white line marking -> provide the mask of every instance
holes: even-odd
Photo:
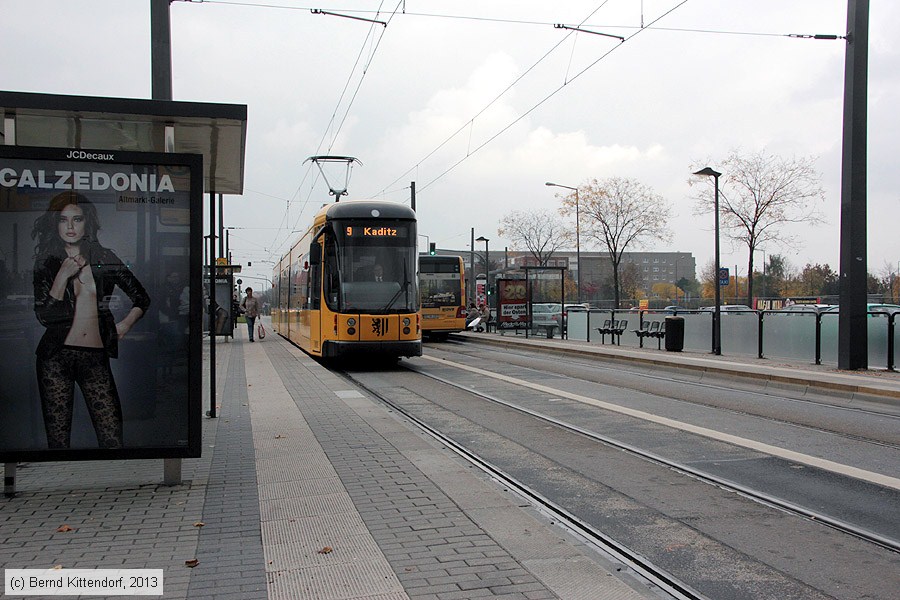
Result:
[[[687,432],[779,457],[799,463],[819,468],[894,489],[900,490],[900,479],[771,445],[656,415],[549,387],[447,360],[422,355],[423,359],[451,366],[516,385],[545,393],[553,397],[562,397]]]

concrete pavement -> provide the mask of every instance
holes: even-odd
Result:
[[[481,598],[536,599],[557,598],[648,598],[648,592],[634,589],[615,575],[616,568],[481,476],[380,405],[274,334],[249,345],[244,328],[237,328],[235,341],[216,343],[218,419],[203,418],[203,458],[184,460],[182,485],[162,486],[162,460],[56,462],[19,464],[16,497],[0,500],[0,566],[12,568],[164,569],[165,598],[221,599],[285,598],[391,600]],[[204,341],[204,373],[209,370],[209,341]],[[209,397],[207,377],[203,404]]]

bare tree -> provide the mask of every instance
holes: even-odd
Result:
[[[555,211],[545,210],[529,212],[514,211],[506,215],[501,219],[498,234],[510,240],[515,249],[524,249],[534,257],[540,266],[547,266],[549,260],[554,253],[565,245],[566,241],[565,227],[562,221]]]
[[[596,242],[607,250],[612,264],[615,307],[619,309],[621,292],[620,266],[624,251],[631,245],[639,246],[651,240],[669,241],[671,233],[666,224],[670,215],[670,209],[663,197],[653,192],[651,188],[633,179],[615,177],[602,180],[592,179],[577,188],[582,235]],[[562,197],[564,214],[573,215],[576,211],[576,197],[573,193]]]
[[[785,159],[762,151],[744,156],[736,148],[718,165],[723,174],[720,180],[720,218],[724,234],[733,241],[748,247],[748,296],[752,302],[754,251],[772,241],[777,245],[799,248],[799,239],[785,232],[783,226],[792,223],[820,224],[824,219],[813,202],[825,199],[818,172],[814,169],[815,157]],[[691,184],[706,184],[701,192],[694,197],[697,202],[695,215],[714,211],[713,178],[703,177],[700,181],[692,179]],[[706,161],[702,165],[695,161],[695,166],[717,163]]]
[[[636,306],[642,294],[641,286],[642,280],[640,269],[636,264],[629,262],[622,265],[619,275],[619,283],[622,295],[626,298],[635,301],[631,306]],[[616,307],[619,308],[619,302],[616,300]],[[615,281],[613,281],[613,287],[615,287]]]
[[[896,264],[885,261],[878,275],[883,283],[885,290],[886,302],[896,302],[900,295],[900,267],[900,263]]]
[[[703,299],[713,299],[715,295],[715,286],[718,285],[718,277],[715,268],[714,260],[709,260],[700,270],[700,277],[699,281],[700,287],[700,297]]]

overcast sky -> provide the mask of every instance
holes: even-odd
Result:
[[[328,198],[326,184],[304,159],[318,153],[359,157],[349,183],[349,198],[380,198],[409,203],[409,182],[416,181],[420,233],[442,248],[468,249],[471,229],[489,239],[492,252],[510,244],[497,235],[499,220],[511,211],[559,207],[548,180],[575,187],[591,178],[632,177],[650,186],[673,206],[673,243],[633,249],[693,252],[700,268],[713,258],[712,215],[696,217],[688,183],[691,164],[708,159],[713,168],[734,148],[791,157],[815,157],[827,198],[820,207],[827,224],[792,229],[803,242],[801,249],[769,247],[765,253],[784,253],[795,267],[818,262],[838,270],[841,143],[845,41],[795,39],[787,34],[845,34],[847,0],[569,0],[565,2],[518,0],[315,0],[303,3],[285,0],[171,2],[174,100],[247,104],[248,126],[244,196],[225,196],[225,225],[245,228],[230,231],[230,246],[236,262],[256,261],[244,275],[270,276],[271,264]],[[5,90],[116,97],[151,98],[150,0],[3,0],[0,18],[0,84]],[[896,168],[900,121],[900,2],[871,0],[869,59],[868,256],[870,272],[899,269],[900,169]],[[747,249],[723,244],[722,264],[746,273]],[[312,8],[383,21],[388,26],[318,14]],[[623,37],[626,41],[553,27],[558,23]],[[583,239],[582,251],[596,250]]]

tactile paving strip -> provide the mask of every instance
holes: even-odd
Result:
[[[301,517],[316,517],[333,515],[343,513],[349,513],[355,511],[355,507],[346,493],[338,493],[334,494],[280,498],[273,500],[266,500],[260,499],[260,513],[262,522]]]
[[[257,455],[257,481],[259,486],[261,533],[266,563],[266,581],[270,599],[304,599],[409,600],[395,574],[366,527],[336,472],[268,360],[248,374],[254,445]]]
[[[377,556],[380,550],[368,534],[356,536],[341,536],[340,540],[334,540],[332,535],[328,535],[310,545],[293,543],[289,544],[271,544],[267,546],[266,553],[270,562],[268,569],[274,571],[280,571],[292,569],[334,565],[336,563],[355,564],[360,561],[371,560],[371,556]]]
[[[259,497],[261,501],[283,498],[292,498],[300,496],[314,496],[336,494],[346,492],[340,480],[334,477],[318,479],[311,479],[299,481],[285,481],[259,485]]]
[[[299,543],[303,545],[309,545],[314,544],[323,539],[338,540],[346,536],[361,535],[369,532],[357,512],[344,513],[313,517],[301,517],[271,521],[265,521],[261,523],[262,536],[265,543],[270,544]]]
[[[262,459],[257,461],[257,477],[258,483],[262,484],[278,482],[295,481],[333,477],[335,473],[329,464],[311,464],[301,456],[279,459]]]
[[[390,582],[395,578],[393,573],[382,561],[364,562],[354,562],[351,570],[345,565],[337,565],[321,568],[271,572],[267,574],[270,600],[296,600],[300,598],[308,598],[317,600],[364,599],[369,600],[408,600],[408,596]]]

